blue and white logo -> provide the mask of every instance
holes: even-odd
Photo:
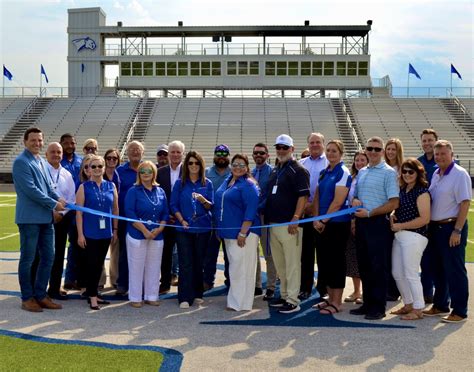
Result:
[[[83,37],[85,38],[80,38],[72,40],[73,44],[76,46],[77,50],[77,52],[79,52],[84,49],[96,50],[96,43],[94,40],[89,37]]]

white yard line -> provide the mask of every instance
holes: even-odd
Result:
[[[13,237],[17,235],[19,235],[19,233],[13,233],[15,234],[11,234],[0,238],[0,240],[8,239],[9,238]]]
[[[474,241],[467,239],[467,243],[468,242],[472,244],[474,244]]]

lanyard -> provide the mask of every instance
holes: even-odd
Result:
[[[157,206],[159,203],[159,199],[157,194],[157,190],[155,187],[151,192],[151,199],[148,195],[144,187],[143,190],[143,191],[145,195],[148,200],[153,206]],[[156,197],[154,201],[154,196]]]
[[[103,182],[99,187],[94,181],[91,181],[95,195],[100,207],[104,206],[105,208],[105,200],[104,193],[102,189]],[[96,189],[97,186],[97,191]]]
[[[279,178],[289,164],[290,160],[289,160],[278,170],[277,171],[276,185],[278,185]]]
[[[50,170],[48,167],[48,172],[50,176],[52,181],[54,182],[54,183],[55,188],[58,184],[60,175],[60,168],[58,169],[57,176],[55,182],[53,179],[53,175],[52,175]]]

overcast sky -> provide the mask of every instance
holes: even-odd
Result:
[[[67,86],[67,9],[73,8],[101,6],[107,16],[107,25],[116,25],[117,20],[128,26],[155,26],[160,25],[175,26],[180,19],[187,25],[301,25],[308,19],[312,25],[365,25],[368,19],[374,20],[370,36],[371,76],[376,79],[389,74],[394,87],[401,87],[407,84],[408,63],[411,62],[423,79],[410,78],[411,87],[448,87],[450,83],[450,63],[462,74],[463,81],[453,75],[453,87],[472,87],[474,64],[473,46],[474,0],[389,0],[359,1],[281,0],[240,0],[233,2],[222,0],[187,1],[183,0],[103,0],[99,1],[79,0],[0,0],[0,64],[5,64],[14,76],[14,81],[6,82],[6,86],[39,86],[40,62],[44,65],[49,78],[49,86]]]

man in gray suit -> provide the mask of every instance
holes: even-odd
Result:
[[[48,175],[47,164],[40,154],[43,144],[43,134],[39,128],[29,128],[24,135],[24,141],[25,149],[15,160],[13,164],[13,179],[17,195],[15,222],[18,226],[20,235],[20,258],[18,271],[21,293],[23,310],[34,312],[42,312],[43,308],[52,309],[61,309],[62,306],[51,301],[46,292],[54,257],[54,243],[53,210],[64,211],[66,201],[55,192],[51,185],[51,179]],[[36,255],[40,256],[35,280],[32,282],[32,266]]]

